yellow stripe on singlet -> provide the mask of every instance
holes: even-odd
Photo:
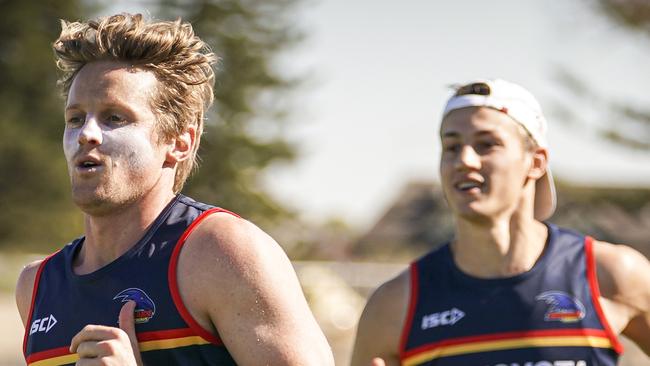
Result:
[[[210,342],[199,336],[190,336],[171,339],[155,340],[139,342],[139,347],[141,352],[160,350],[183,347],[188,346],[209,344]],[[41,360],[30,363],[29,366],[56,366],[74,363],[79,360],[79,356],[76,354],[69,354],[67,355],[59,356]]]
[[[410,356],[402,360],[402,366],[415,366],[439,358],[473,353],[512,349],[544,347],[581,347],[604,348],[614,348],[609,338],[594,336],[556,336],[554,337],[535,337],[475,342],[467,344],[452,345],[439,347]]]

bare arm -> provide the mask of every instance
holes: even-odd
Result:
[[[646,314],[641,314],[631,319],[626,328],[624,329],[623,334],[632,340],[643,350],[646,355],[650,356],[650,341],[648,338],[650,334],[650,313],[644,313]]]
[[[605,312],[608,319],[614,330],[622,333],[636,343],[646,354],[650,356],[650,308],[650,262],[639,252],[629,247],[622,245],[615,245],[604,242],[594,242],[594,254],[597,266],[598,279]]]
[[[217,328],[220,337],[237,363],[247,365],[333,365],[333,357],[328,343],[311,313],[291,264],[279,245],[257,227],[247,221],[225,214],[214,214],[201,223],[189,238],[180,255],[178,266],[179,289],[185,305],[199,324],[214,333]]]
[[[396,366],[400,365],[399,354],[400,338],[408,310],[408,304],[410,289],[410,276],[408,270],[402,273],[394,279],[382,285],[372,294],[365,307],[359,322],[352,359],[351,366],[384,365],[378,360],[372,360],[377,357],[382,358],[386,366]]]
[[[24,326],[27,326],[27,323],[32,300],[32,295],[37,272],[42,260],[39,260],[26,265],[23,269],[20,274],[17,282],[15,294],[17,307]]]

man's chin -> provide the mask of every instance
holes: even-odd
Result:
[[[108,196],[99,194],[95,192],[78,192],[72,191],[72,199],[76,206],[83,212],[89,215],[96,216],[102,216],[112,211],[116,204]]]
[[[488,212],[477,207],[466,206],[460,209],[454,210],[454,215],[457,219],[473,223],[479,224],[483,224],[491,222],[492,215]]]

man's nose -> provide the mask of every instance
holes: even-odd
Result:
[[[79,133],[78,142],[81,145],[89,144],[98,145],[102,144],[102,131],[95,117],[89,115],[88,117],[82,126]]]
[[[458,154],[457,165],[456,163],[458,169],[468,169],[466,168],[475,169],[479,169],[481,164],[481,160],[479,154],[475,151],[473,147],[469,145],[464,145],[461,149],[459,156]]]

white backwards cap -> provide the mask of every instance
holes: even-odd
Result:
[[[504,113],[523,126],[537,144],[541,147],[548,148],[547,133],[547,122],[542,113],[541,106],[533,95],[521,86],[501,79],[479,79],[464,84],[457,88],[457,92],[448,100],[443,113],[443,119],[452,111],[467,107],[487,107],[495,109]],[[548,219],[554,213],[556,206],[556,195],[554,183],[550,169],[547,165],[546,174],[536,181],[536,185],[534,209],[534,217],[541,221]]]

